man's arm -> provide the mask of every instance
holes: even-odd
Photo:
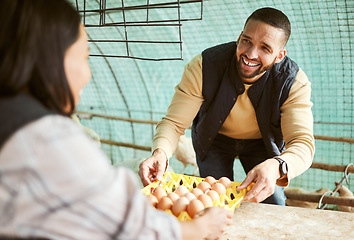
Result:
[[[158,124],[156,128],[156,133],[153,140],[152,147],[153,155],[140,164],[139,169],[139,175],[144,185],[147,185],[156,180],[161,179],[166,167],[166,160],[172,156],[177,146],[180,135],[184,134],[185,129],[189,127],[197,114],[203,101],[202,90],[202,62],[201,55],[198,55],[189,62],[186,66],[180,83],[175,88],[175,93],[166,114]]]
[[[304,72],[300,69],[296,77],[296,79],[292,87],[288,98],[281,107],[281,126],[283,135],[285,142],[285,146],[286,150],[279,156],[288,164],[288,171],[287,178],[282,179],[282,181],[277,181],[277,184],[281,186],[287,186],[290,180],[306,171],[311,165],[313,158],[315,149],[313,131],[313,117],[311,109],[312,105],[311,99],[311,84]]]
[[[286,145],[286,149],[279,157],[287,163],[288,174],[280,178],[279,163],[276,159],[271,158],[254,167],[247,175],[245,179],[238,189],[244,189],[253,182],[256,184],[251,189],[244,198],[244,201],[260,202],[274,193],[275,185],[283,186],[287,186],[290,180],[304,172],[311,165],[314,154],[313,119],[311,110],[312,104],[310,100],[311,92],[310,82],[304,72],[300,69],[287,99],[281,107],[281,124],[283,135]]]

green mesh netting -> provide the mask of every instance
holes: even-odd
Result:
[[[254,1],[216,0],[205,1],[149,0],[72,0],[82,13],[90,41],[92,80],[85,89],[77,111],[134,119],[157,121],[165,114],[174,92],[174,87],[180,80],[184,65],[196,55],[206,48],[217,44],[236,40],[240,33],[247,17],[257,8],[268,6],[277,8],[287,14],[292,24],[292,34],[287,46],[287,53],[304,71],[312,83],[312,94],[314,121],[314,132],[316,136],[344,137],[353,139],[354,119],[353,93],[354,57],[353,51],[354,47],[354,1],[300,0],[292,1],[270,0]],[[81,119],[84,125],[96,131],[102,139],[150,147],[155,125],[108,119],[100,117],[94,117],[90,119]],[[316,151],[314,161],[332,164],[346,165],[354,160],[354,145],[346,142],[316,140]],[[292,181],[292,185],[309,189],[334,188],[334,182],[342,179],[343,173],[311,169]],[[102,147],[113,163],[150,156],[148,151],[102,143]],[[235,167],[236,180],[241,181],[245,176],[240,165],[236,160]],[[172,158],[171,164],[177,173],[184,166]],[[192,173],[195,168],[189,167],[186,172]],[[190,131],[186,130],[186,135],[190,135]],[[350,187],[354,191],[354,183]]]

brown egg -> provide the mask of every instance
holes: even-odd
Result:
[[[156,207],[156,206],[158,202],[157,198],[153,195],[149,195],[147,196],[149,200],[154,207]]]
[[[226,189],[224,185],[220,183],[215,183],[212,188],[212,190],[216,191],[219,195],[224,194],[226,193]]]
[[[171,208],[173,204],[172,200],[169,197],[165,196],[163,197],[162,197],[158,203],[157,202],[156,208],[165,211],[163,210],[171,209]]]
[[[207,182],[212,186],[216,183],[216,179],[215,178],[211,176],[207,176],[204,180],[206,182]]]
[[[201,189],[204,193],[208,190],[211,189],[211,185],[207,182],[200,182],[197,187],[197,188]]]
[[[173,203],[179,198],[181,197],[176,193],[174,192],[170,192],[167,196],[171,199]]]
[[[161,198],[165,196],[167,196],[167,194],[164,188],[160,186],[159,186],[155,188],[152,194],[153,195],[157,198],[157,199],[159,202]]]
[[[188,192],[189,192],[188,188],[186,186],[180,185],[180,187],[179,185],[175,191],[175,193],[179,195],[181,197],[187,193]]]
[[[198,196],[204,193],[200,188],[194,188],[191,190],[191,194],[192,192],[198,199]]]
[[[189,192],[185,194],[184,197],[186,197],[189,201],[189,202],[194,199],[196,199],[196,197],[193,193]]]
[[[204,209],[204,205],[203,204],[200,200],[196,199],[195,199],[193,200],[189,203],[189,204],[187,208],[187,212],[190,217],[193,218],[194,218],[195,214],[200,211]]]
[[[213,206],[213,202],[211,198],[211,197],[206,194],[203,194],[199,196],[198,199],[199,200],[202,202],[205,208]]]
[[[172,209],[171,209],[173,214],[177,217],[179,216],[182,211],[186,211],[187,209],[187,207],[189,203],[188,199],[185,197],[180,197],[180,198],[176,200],[172,207]]]
[[[232,185],[231,180],[229,178],[225,177],[221,177],[218,181],[220,183],[222,183],[225,187],[226,188],[230,188]]]
[[[207,194],[212,200],[213,201],[217,200],[218,202],[220,199],[220,195],[215,190],[211,190],[207,192]]]

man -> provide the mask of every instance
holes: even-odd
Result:
[[[237,42],[227,43],[207,49],[193,59],[187,64],[181,81],[176,87],[176,91],[166,115],[158,125],[153,142],[153,154],[141,164],[139,174],[144,185],[162,177],[168,160],[172,155],[178,142],[178,138],[193,120],[192,137],[201,177],[212,176],[216,178],[226,176],[233,180],[233,165],[235,156],[239,158],[247,175],[245,179],[238,189],[243,189],[253,182],[256,183],[245,197],[244,201],[262,202],[285,205],[285,196],[282,188],[288,185],[290,180],[304,172],[311,164],[314,153],[313,122],[310,97],[311,92],[310,83],[305,74],[286,54],[285,46],[290,36],[291,30],[289,19],[282,12],[273,8],[261,8],[252,13],[247,20]]]

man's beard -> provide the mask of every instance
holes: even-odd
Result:
[[[238,73],[241,78],[247,79],[251,79],[257,76],[262,75],[267,71],[272,68],[276,60],[276,58],[274,59],[272,63],[266,66],[263,66],[262,62],[253,72],[249,73],[248,74],[243,71],[242,64],[244,64],[242,61],[242,56],[241,54],[239,61],[236,57],[236,65]]]

